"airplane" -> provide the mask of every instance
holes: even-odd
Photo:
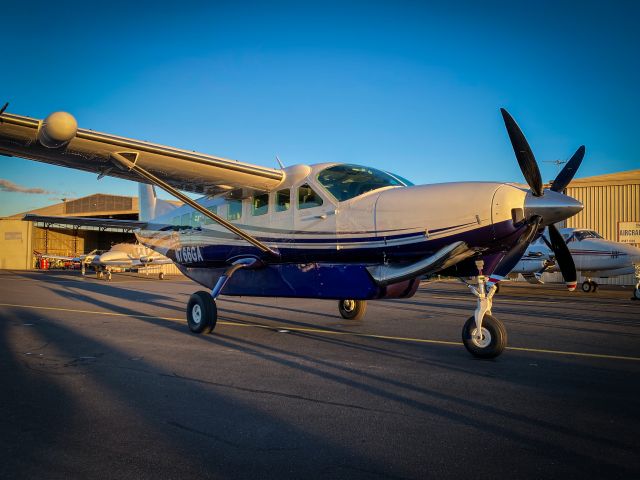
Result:
[[[475,311],[462,326],[462,341],[469,353],[480,358],[493,358],[503,353],[508,338],[504,324],[491,314],[496,284],[508,275],[533,240],[546,228],[569,291],[576,288],[576,270],[567,246],[554,224],[580,212],[583,204],[561,192],[572,179],[586,152],[583,145],[575,152],[549,188],[544,189],[536,160],[522,131],[508,112],[500,109],[518,163],[528,186],[499,182],[458,182],[415,186],[398,176],[365,166],[344,163],[300,164],[274,169],[79,128],[73,115],[55,111],[43,120],[7,113],[0,115],[0,153],[97,173],[99,178],[108,175],[158,186],[184,203],[183,207],[158,215],[154,201],[142,188],[140,221],[133,224],[138,242],[172,259],[184,274],[207,289],[192,293],[186,308],[187,324],[192,333],[211,333],[217,322],[216,298],[221,295],[338,299],[338,310],[344,319],[363,319],[368,299],[412,297],[423,275],[438,274],[460,277],[476,277],[476,285],[467,284],[477,300]],[[203,194],[196,202],[181,191]]]
[[[94,250],[90,253],[77,256],[68,256],[36,253],[38,257],[53,260],[58,260],[80,264],[81,268],[81,274],[85,275],[87,266],[93,267],[96,272],[97,278],[104,278],[107,280],[112,280],[112,268],[137,268],[152,265],[172,264],[173,262],[165,256],[138,243],[120,243],[111,246],[110,250],[104,251]],[[26,221],[42,221],[43,217],[36,215],[28,214],[22,219]],[[64,223],[65,217],[58,217],[48,216],[48,220],[57,219],[56,223]],[[164,272],[159,272],[158,277],[160,280],[164,280]]]
[[[585,292],[595,292],[598,285],[592,278],[607,278],[621,275],[634,274],[636,279],[636,284],[634,290],[634,298],[640,300],[640,248],[627,244],[606,240],[594,230],[578,228],[566,228],[559,230],[574,260],[576,267],[586,278],[580,288]],[[522,258],[514,268],[512,274],[522,274],[525,279],[531,283],[542,283],[540,277],[543,272],[557,272],[558,268],[553,259],[553,252],[547,244],[548,240],[546,236],[542,236],[530,245]]]

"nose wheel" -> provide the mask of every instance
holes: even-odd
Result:
[[[481,331],[479,335],[476,324],[475,316],[471,316],[465,323],[462,330],[462,338],[465,348],[474,356],[485,359],[494,358],[501,354],[507,345],[507,334],[506,329],[503,323],[491,315],[485,314],[482,320]]]
[[[338,306],[340,314],[344,319],[353,320],[359,320],[363,318],[366,312],[366,307],[367,305],[365,300],[361,300],[343,299],[338,302]]]
[[[215,301],[211,296],[209,292],[203,291],[199,291],[191,295],[187,307],[187,320],[189,328],[193,333],[202,334],[208,334],[214,329],[217,322],[217,309]]]

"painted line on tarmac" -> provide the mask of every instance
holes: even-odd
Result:
[[[268,330],[286,330],[296,332],[316,333],[326,335],[346,336],[401,341],[415,343],[463,346],[462,342],[457,342],[438,340],[370,334],[342,331],[329,330],[318,328],[311,328],[284,326],[276,326],[252,323],[243,323],[228,321],[218,321],[217,324],[239,327],[258,328]],[[142,318],[147,318],[163,320],[181,323],[187,323],[184,319],[151,315],[144,315],[109,312],[95,311],[54,307],[0,303],[0,307],[10,307],[47,310],[77,313],[84,313],[119,317]],[[506,346],[507,350],[558,355],[617,360],[640,361],[640,357],[624,356],[567,351]]]

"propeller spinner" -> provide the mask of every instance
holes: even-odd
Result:
[[[573,259],[565,242],[554,223],[570,217],[582,210],[583,206],[579,201],[561,193],[572,180],[584,157],[585,147],[581,145],[552,183],[551,189],[544,190],[538,165],[531,149],[523,133],[513,118],[506,110],[501,108],[501,113],[519,165],[525,179],[530,188],[525,201],[525,215],[527,224],[519,242],[509,251],[497,266],[494,275],[505,277],[520,259],[527,247],[539,232],[540,227],[549,229],[550,240],[549,245],[555,254],[556,260],[569,290],[572,291],[576,288],[577,274]]]

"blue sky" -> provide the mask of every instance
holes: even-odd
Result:
[[[0,89],[0,102],[10,101],[9,112],[42,118],[52,111],[65,110],[74,114],[82,127],[275,167],[275,154],[287,164],[340,161],[364,164],[396,172],[419,183],[471,180],[523,181],[498,110],[503,106],[512,113],[529,139],[545,180],[553,179],[559,168],[543,160],[567,159],[583,143],[588,151],[578,177],[640,168],[637,140],[640,108],[639,2],[499,2],[490,0],[479,2],[166,2],[135,3],[55,2],[3,5]],[[64,196],[71,198],[101,192],[135,196],[136,184],[111,178],[97,181],[94,175],[14,158],[0,157],[0,179],[54,193],[34,194],[0,191],[0,216],[44,206]]]

